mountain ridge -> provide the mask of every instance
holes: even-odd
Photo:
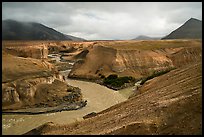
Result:
[[[8,20],[2,20],[2,40],[61,40],[80,41],[85,41],[85,39],[69,35],[65,34],[62,33],[52,28],[47,26],[40,23],[34,22],[23,22],[10,19],[6,19]]]
[[[176,29],[166,36],[161,39],[202,39],[202,21],[194,18],[190,18],[190,19],[186,21],[186,22]]]

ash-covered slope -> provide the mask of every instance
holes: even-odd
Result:
[[[2,40],[61,40],[80,41],[84,41],[85,39],[80,38],[68,35],[66,35],[53,29],[39,23],[31,22],[21,22],[13,20],[3,20],[2,23]]]
[[[161,39],[202,39],[202,21],[194,18],[192,18],[187,21],[181,26],[177,29],[172,32],[168,35]]]

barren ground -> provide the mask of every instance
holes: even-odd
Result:
[[[49,123],[29,132],[28,134],[144,134],[181,134],[202,134],[202,99],[201,86],[202,70],[201,63],[197,63],[174,70],[162,76],[153,79],[145,84],[140,90],[142,94],[137,95],[124,102],[118,104],[101,112],[96,116],[92,118],[87,119],[83,121],[68,125],[62,125],[51,123]]]

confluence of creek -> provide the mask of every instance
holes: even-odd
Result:
[[[35,115],[20,115],[16,114],[12,115],[11,114],[7,115],[2,115],[2,134],[5,135],[20,135],[25,133],[47,122],[52,122],[60,124],[66,124],[71,123],[77,121],[83,120],[83,116],[84,116],[92,112],[99,112],[123,101],[127,100],[127,97],[123,96],[120,92],[121,91],[115,91],[104,86],[95,83],[76,80],[67,79],[67,77],[71,69],[69,69],[64,71],[60,71],[60,74],[64,76],[67,83],[72,86],[79,87],[81,90],[84,100],[87,100],[87,104],[86,106],[82,108],[77,110],[65,111],[52,113]],[[56,54],[55,55],[51,55],[47,56],[50,57],[54,59],[58,62],[60,62],[60,56]],[[129,91],[132,88],[128,88]],[[73,63],[69,63],[72,64],[73,66]]]

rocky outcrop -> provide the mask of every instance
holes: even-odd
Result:
[[[34,96],[36,95],[36,91],[38,90],[38,86],[44,84],[52,84],[56,78],[57,77],[44,77],[40,78],[37,78],[21,80],[21,79],[6,83],[3,83],[2,86],[2,105],[3,109],[9,108],[10,105],[12,109],[13,104],[20,103],[22,104],[18,107],[21,107],[21,105],[25,105],[23,106],[34,104],[35,102]]]
[[[10,86],[6,87],[3,85],[2,96],[2,102],[3,104],[8,103],[15,103],[20,102],[19,95],[14,87],[8,87]]]
[[[39,59],[46,59],[48,54],[48,49],[46,45],[40,45],[38,46],[29,46],[23,47],[25,46],[11,47],[6,47],[6,52],[13,55],[21,57],[23,57],[27,58],[27,57]]]
[[[25,108],[29,108],[48,107],[56,107],[54,108],[49,110],[49,112],[55,112],[64,110],[67,108],[66,110],[70,110],[76,109],[78,108],[74,108],[81,104],[83,107],[83,103],[84,103],[80,89],[66,84],[63,79],[60,79],[54,76],[54,77],[33,78],[33,79],[18,80],[11,82],[2,84],[2,107],[3,111],[13,110]],[[44,113],[48,113],[48,109],[40,112]],[[59,105],[62,105],[63,103],[67,104],[64,107]]]

